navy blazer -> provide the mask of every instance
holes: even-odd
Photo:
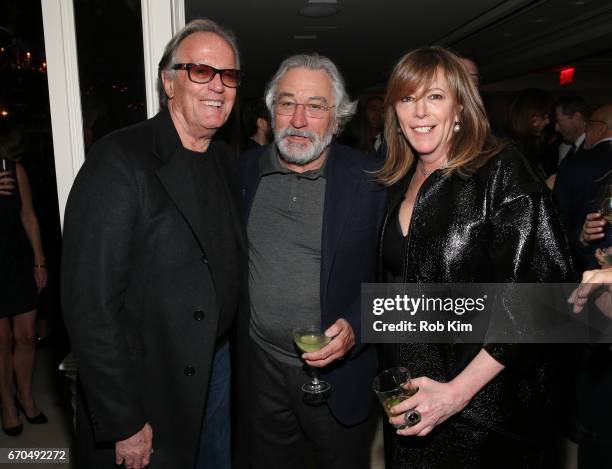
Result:
[[[345,359],[321,369],[321,373],[333,386],[327,403],[335,417],[346,426],[361,422],[369,416],[373,394],[371,385],[377,369],[376,353],[374,347],[361,343],[360,296],[362,283],[375,282],[377,278],[377,242],[386,206],[386,189],[377,183],[371,173],[380,167],[380,161],[344,145],[332,144],[329,152],[325,170],[326,178],[322,235],[320,289],[322,327],[327,328],[340,318],[346,319],[352,325],[357,343]],[[238,179],[243,200],[245,221],[248,221],[251,206],[259,184],[260,160],[267,147],[261,147],[248,152],[239,158]],[[242,316],[242,336],[248,333],[250,311]]]

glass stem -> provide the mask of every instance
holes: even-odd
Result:
[[[319,382],[317,368],[315,367],[311,367],[313,376],[313,379],[312,384],[315,385],[319,385]]]

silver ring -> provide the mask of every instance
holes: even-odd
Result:
[[[404,414],[404,420],[407,427],[411,427],[417,425],[421,420],[421,413],[414,409],[411,409]]]

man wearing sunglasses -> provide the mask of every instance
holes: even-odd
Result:
[[[64,230],[63,301],[66,322],[78,368],[82,388],[77,411],[76,467],[94,469],[123,464],[125,468],[186,468],[201,467],[229,469],[229,356],[227,336],[236,312],[246,266],[246,245],[230,187],[229,163],[232,158],[228,147],[212,138],[226,121],[233,107],[241,77],[238,51],[233,34],[209,20],[195,20],[182,29],[168,44],[159,65],[161,112],[150,120],[116,132],[94,144],[76,180],[67,205]]]
[[[250,312],[239,319],[239,384],[241,407],[239,413],[248,423],[239,427],[250,444],[250,462],[253,468],[329,467],[358,469],[367,467],[371,435],[369,418],[372,399],[371,385],[377,366],[374,348],[361,343],[360,302],[360,283],[376,281],[377,241],[386,199],[385,190],[375,182],[372,172],[378,168],[378,160],[345,146],[333,143],[333,139],[354,113],[355,105],[346,94],[344,81],[334,64],[326,57],[314,54],[293,56],[283,61],[267,88],[264,99],[272,116],[274,143],[251,151],[240,157],[239,180],[245,202],[249,245],[249,280]],[[318,326],[331,341],[317,352],[299,354],[293,343],[292,330],[309,325]],[[303,362],[318,369],[323,379],[332,385],[327,394],[303,395],[301,386],[310,379]]]

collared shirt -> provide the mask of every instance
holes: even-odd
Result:
[[[562,142],[559,146],[559,157],[558,162],[560,163],[566,157],[570,155],[575,153],[579,149],[580,149],[585,139],[585,133],[583,132],[575,141],[573,144],[565,143],[567,142]]]
[[[248,224],[249,252],[249,287],[251,303],[250,335],[257,344],[280,361],[298,366],[303,365],[293,343],[292,332],[295,328],[308,325],[321,325],[320,288],[320,274],[322,227],[326,182],[324,165],[319,169],[297,174],[282,165],[275,145],[270,145],[262,156],[260,163],[260,180],[250,213]]]

